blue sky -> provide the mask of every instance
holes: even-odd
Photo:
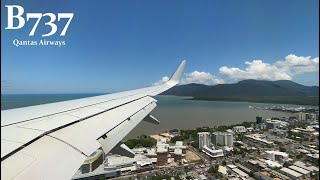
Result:
[[[183,59],[188,60],[183,83],[188,83],[192,82],[212,85],[219,83],[232,83],[246,78],[271,80],[288,79],[307,85],[319,85],[319,63],[319,35],[319,2],[315,0],[302,1],[288,0],[279,1],[273,0],[267,1],[257,0],[235,1],[207,1],[171,0],[157,1],[143,0],[133,1],[127,0],[85,1],[10,1],[3,0],[1,4],[1,53],[1,93],[77,93],[114,92],[148,86],[171,74]],[[7,22],[7,10],[4,6],[13,4],[23,6],[26,12],[53,13],[74,12],[74,17],[64,38],[59,36],[65,21],[58,23],[58,31],[55,35],[48,37],[40,37],[51,30],[43,25],[48,19],[44,18],[40,22],[33,38],[28,35],[35,21],[30,21],[20,30],[6,30]],[[43,39],[55,41],[60,40],[65,41],[66,45],[61,47],[49,46],[13,46],[13,39],[26,40],[38,40]]]

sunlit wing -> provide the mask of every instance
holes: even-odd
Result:
[[[117,93],[74,100],[7,110],[1,111],[1,179],[70,179],[85,160],[89,156],[98,148],[102,147],[105,153],[116,150],[130,156],[131,151],[119,143],[136,125],[144,119],[148,121],[153,121],[157,124],[157,120],[149,114],[156,106],[156,100],[151,97],[165,91],[178,84],[187,61],[183,61],[169,81],[161,85]]]

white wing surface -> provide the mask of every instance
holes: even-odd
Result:
[[[114,148],[119,148],[119,142],[144,118],[156,121],[149,113],[156,107],[156,100],[151,97],[156,95],[178,84],[187,61],[183,61],[180,65],[169,81],[161,85],[117,93],[67,101],[27,107],[1,111],[1,179],[71,179],[74,174],[84,161],[89,156],[101,146],[106,154]]]

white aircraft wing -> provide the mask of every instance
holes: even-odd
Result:
[[[151,97],[156,95],[178,84],[187,61],[183,61],[180,65],[169,81],[161,85],[123,92],[67,101],[27,107],[1,111],[1,179],[71,179],[84,161],[95,151],[101,147],[107,153],[114,149],[123,150],[123,152],[130,156],[130,151],[124,146],[118,143],[142,120],[152,121],[157,122],[157,120],[149,114],[156,106],[156,100]]]

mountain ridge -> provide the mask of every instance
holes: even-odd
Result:
[[[190,96],[191,96],[195,99],[204,100],[217,100],[221,99],[228,100],[247,101],[245,100],[251,101],[260,102],[260,100],[264,102],[270,98],[275,100],[278,96],[280,101],[284,103],[289,102],[295,102],[294,104],[301,102],[304,104],[309,104],[303,100],[308,101],[312,100],[311,105],[317,105],[319,101],[318,99],[319,95],[319,86],[308,86],[302,85],[292,81],[286,80],[273,81],[261,80],[255,80],[249,79],[230,84],[218,84],[213,86],[194,83],[176,86],[162,93],[162,95]]]

